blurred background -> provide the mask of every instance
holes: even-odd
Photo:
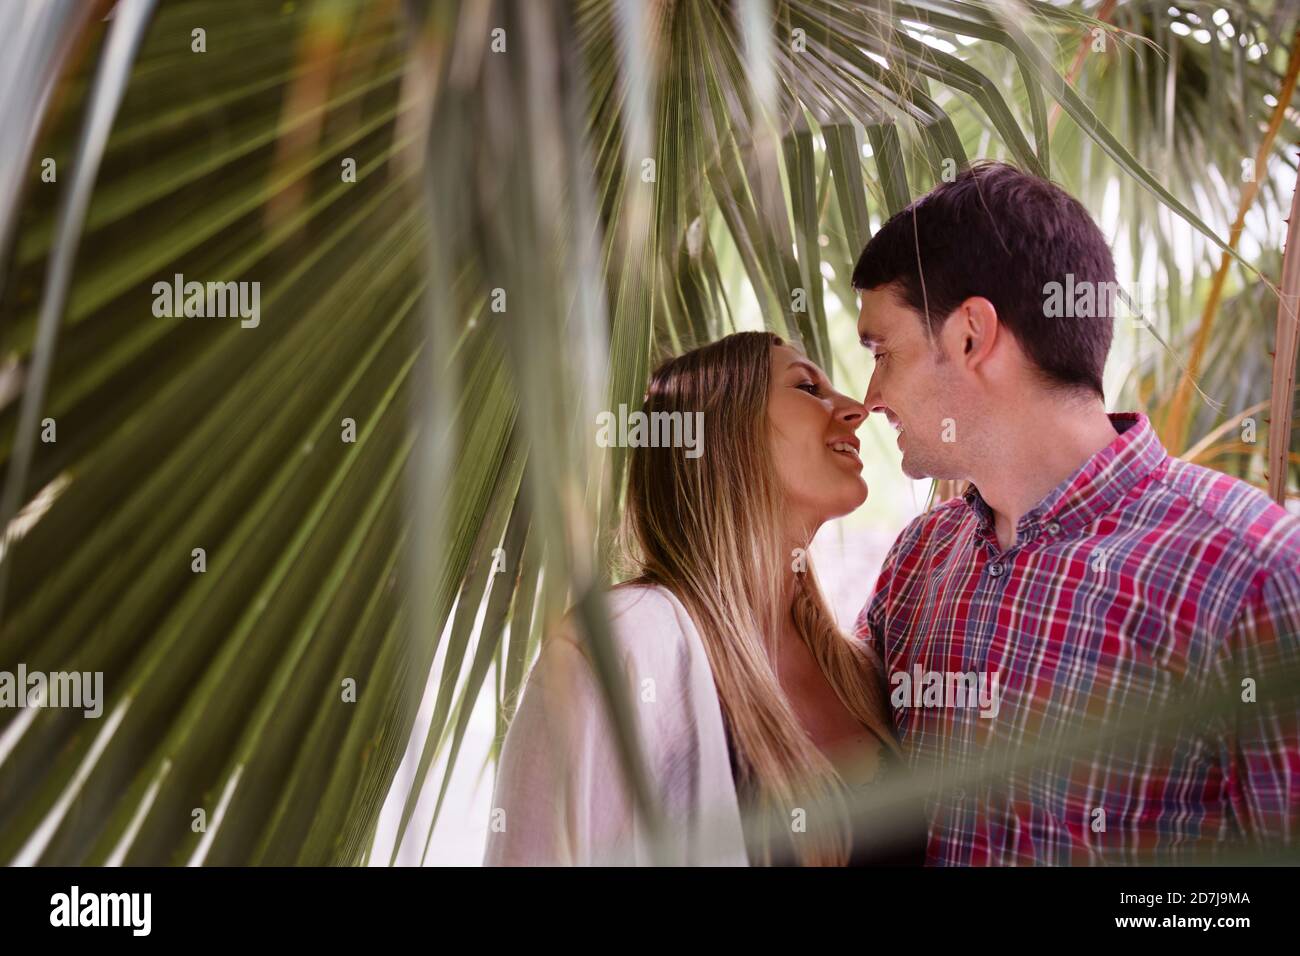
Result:
[[[1170,452],[1251,481],[1296,511],[1297,457],[1292,450],[1300,254],[1283,261],[1296,187],[1300,37],[1295,3],[756,0],[0,0],[0,525],[0,669],[103,671],[106,702],[99,721],[56,709],[0,709],[0,861],[51,864],[476,864],[483,854],[495,754],[540,637],[571,607],[598,641],[625,450],[595,444],[596,413],[639,403],[650,368],[663,357],[739,329],[768,328],[799,343],[847,393],[864,394],[872,359],[857,343],[850,274],[860,248],[887,217],[973,159],[1004,159],[1051,178],[1085,202],[1113,244],[1120,281],[1135,306],[1119,318],[1105,385],[1110,408],[1147,412]],[[862,431],[868,503],[818,536],[813,562],[846,627],[865,601],[886,548],[910,518],[955,490],[903,478],[891,432],[873,420]],[[158,312],[156,283],[257,283],[259,318]]]

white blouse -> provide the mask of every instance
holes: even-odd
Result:
[[[505,739],[494,794],[484,865],[649,865],[655,862],[647,822],[635,805],[620,764],[616,741],[598,682],[574,635],[563,633],[545,640]],[[748,865],[719,699],[701,638],[686,609],[669,590],[656,586],[628,586],[608,593],[611,630],[625,679],[624,696],[631,703],[645,774],[664,825],[660,861],[675,865]]]

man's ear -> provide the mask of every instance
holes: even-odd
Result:
[[[995,308],[989,300],[979,296],[966,299],[958,307],[949,322],[958,337],[958,353],[967,367],[972,369],[984,362],[992,352],[1000,333],[1000,325]]]

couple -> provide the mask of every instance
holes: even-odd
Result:
[[[999,163],[970,168],[891,218],[864,248],[852,278],[862,300],[857,332],[876,364],[864,401],[841,394],[795,347],[768,333],[738,333],[669,361],[652,374],[645,412],[705,413],[704,455],[689,460],[680,448],[635,448],[630,460],[624,524],[637,575],[607,595],[623,701],[641,749],[641,765],[626,765],[586,644],[575,628],[545,641],[503,745],[486,864],[993,865],[1185,862],[1244,848],[1290,846],[1300,826],[1300,713],[1283,671],[1300,663],[1300,522],[1249,484],[1168,456],[1143,414],[1106,414],[1101,375],[1113,333],[1109,308],[1074,318],[1043,307],[1052,282],[1115,289],[1111,252],[1084,207],[1054,185]],[[911,521],[890,550],[851,637],[839,631],[802,552],[823,522],[854,510],[868,496],[854,432],[873,411],[894,425],[908,476],[966,480],[966,492]],[[930,775],[914,808],[893,806],[888,827],[851,827],[853,799],[924,769]],[[992,708],[950,692],[956,678],[995,690]],[[1035,757],[980,775],[983,755],[1021,751]],[[1124,723],[1126,734],[1078,746],[1072,733]],[[1212,699],[1220,705],[1161,720],[1180,701]]]

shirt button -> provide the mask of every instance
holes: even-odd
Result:
[[[1002,564],[998,563],[991,563],[988,567],[989,574],[994,577],[1000,577],[1004,569]]]
[[[1057,521],[1052,521],[1047,526],[1048,531],[1053,534],[1059,534],[1061,530],[1061,525]]]

